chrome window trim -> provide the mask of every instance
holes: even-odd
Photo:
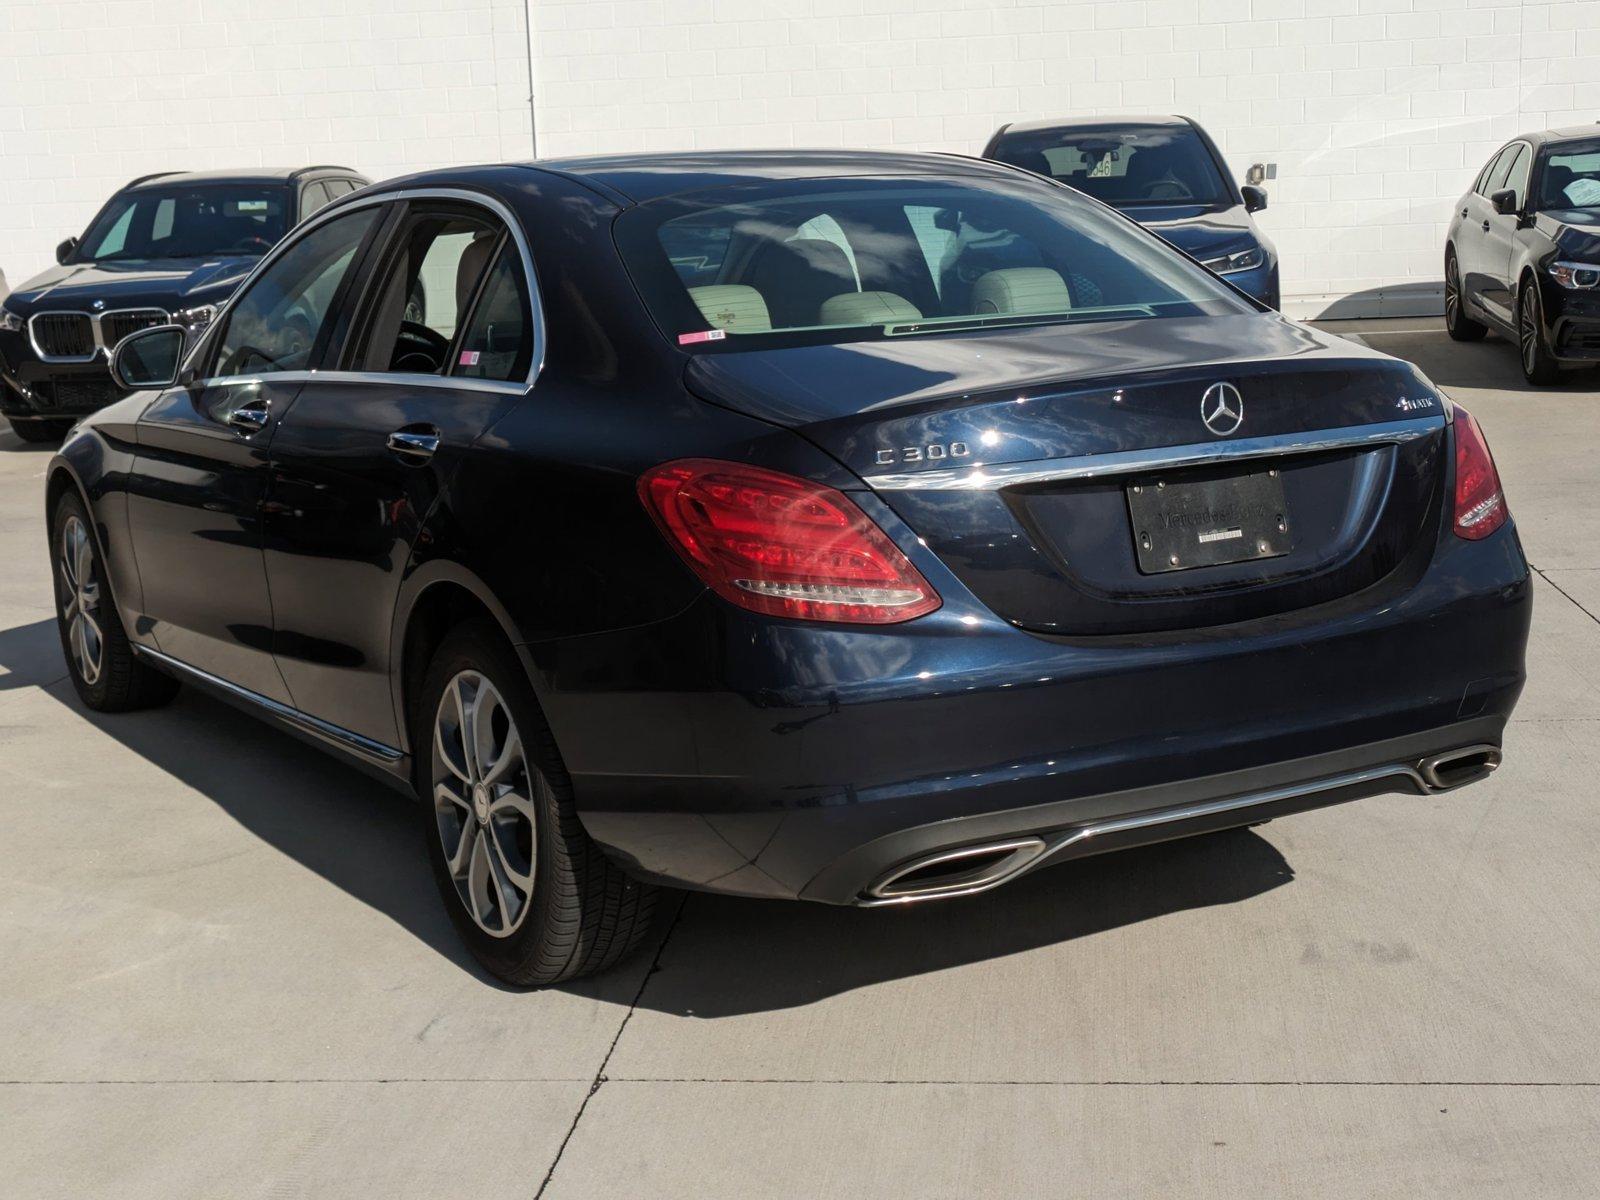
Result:
[[[980,464],[929,471],[884,473],[864,476],[864,481],[875,491],[964,490],[992,491],[1023,484],[1083,479],[1134,472],[1172,469],[1287,455],[1408,442],[1445,427],[1443,415],[1433,416],[1303,433],[1273,435],[1237,441],[1205,443],[989,465]]]
[[[274,381],[388,382],[414,386],[434,386],[524,394],[533,387],[543,367],[546,348],[546,333],[540,286],[525,231],[515,213],[497,197],[469,189],[438,186],[422,186],[350,193],[325,205],[295,227],[266,254],[221,307],[183,361],[186,369],[209,348],[216,330],[222,329],[240,298],[281,255],[322,224],[364,208],[399,201],[441,199],[476,205],[494,214],[507,229],[517,247],[527,285],[534,339],[527,382],[474,380],[451,376],[388,372],[305,371],[210,377],[197,382],[197,386],[231,386],[271,377]]]
[[[220,690],[231,696],[263,709],[276,717],[366,758],[385,764],[395,764],[403,758],[402,751],[277,701],[147,646],[134,644],[133,649],[138,656],[148,658],[185,677]]]
[[[145,305],[97,312],[74,309],[49,309],[33,312],[28,319],[28,337],[30,346],[41,362],[52,363],[90,363],[102,356],[109,360],[115,347],[106,343],[101,323],[107,317],[137,313],[151,313],[161,315],[163,324],[171,322],[171,314],[157,306]],[[64,316],[83,317],[89,321],[94,348],[86,356],[59,356],[47,354],[40,346],[34,331],[34,323],[38,318],[51,316]]]

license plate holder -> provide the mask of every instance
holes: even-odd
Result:
[[[1277,469],[1264,467],[1243,473],[1237,470],[1179,477],[1155,477],[1130,481],[1125,488],[1139,570],[1144,574],[1158,574],[1284,556],[1293,549],[1293,536],[1281,475]]]

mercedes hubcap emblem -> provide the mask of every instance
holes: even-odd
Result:
[[[487,788],[481,783],[474,786],[473,791],[473,804],[475,816],[479,824],[486,824],[489,816],[489,800]]]
[[[1210,386],[1203,394],[1200,409],[1202,418],[1207,428],[1219,436],[1228,436],[1238,430],[1244,418],[1244,405],[1238,389],[1230,383],[1220,382]]]

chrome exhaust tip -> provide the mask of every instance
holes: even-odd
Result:
[[[1458,749],[1431,756],[1418,764],[1418,771],[1429,788],[1435,792],[1452,790],[1487,777],[1502,763],[1502,751],[1498,746],[1478,745]]]
[[[925,856],[897,866],[868,888],[866,904],[873,905],[910,902],[971,894],[997,886],[1024,870],[1046,851],[1046,843],[1037,836],[976,845]]]

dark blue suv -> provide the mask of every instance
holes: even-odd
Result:
[[[57,247],[57,266],[20,284],[0,305],[0,410],[25,442],[58,440],[77,417],[102,407],[124,394],[112,383],[107,360],[118,341],[134,331],[174,321],[201,328],[287,230],[331,201],[366,185],[368,180],[344,166],[193,173],[169,172],[137,178],[109,199],[81,237],[68,238]]]
[[[995,132],[984,151],[983,157],[1019,166],[1071,186],[1127,214],[1246,293],[1275,309],[1281,306],[1278,254],[1250,215],[1267,207],[1267,193],[1257,185],[1234,185],[1220,151],[1204,129],[1185,116],[1040,121],[1005,125]]]

